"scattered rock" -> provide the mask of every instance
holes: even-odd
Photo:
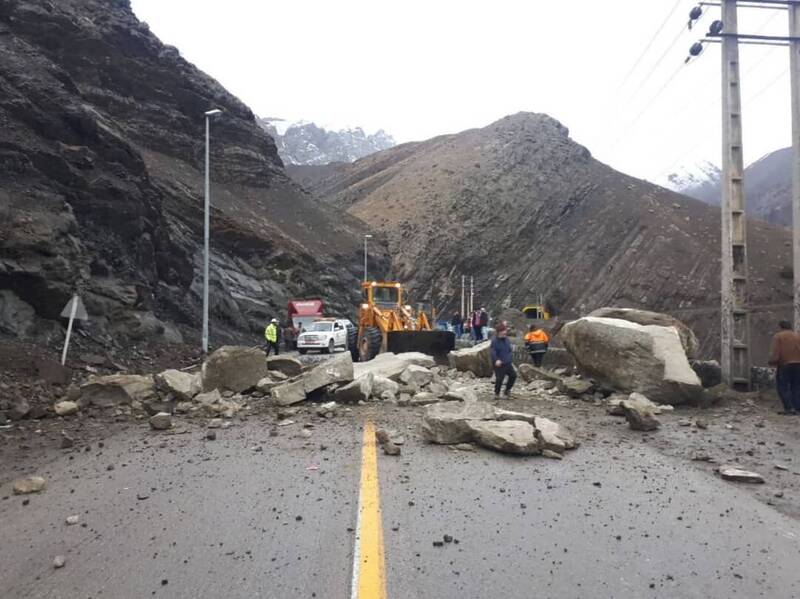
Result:
[[[302,379],[306,394],[312,393],[329,385],[336,383],[348,383],[354,380],[354,370],[352,358],[349,352],[344,352],[320,363],[304,375]]]
[[[294,381],[286,383],[273,387],[270,392],[271,398],[273,403],[280,406],[292,405],[306,400],[306,391],[304,381],[300,379]]]
[[[81,404],[105,408],[121,405],[129,405],[136,401],[144,403],[158,399],[155,382],[153,376],[129,375],[118,374],[108,376],[92,377],[81,386]]]
[[[460,451],[473,452],[475,451],[475,446],[470,443],[459,443],[452,446],[455,449]]]
[[[714,387],[720,384],[722,380],[721,365],[715,360],[711,360],[709,361],[695,361],[691,362],[691,367],[697,375],[700,380],[703,387],[708,388]]]
[[[259,348],[236,346],[223,346],[211,354],[202,365],[202,389],[207,392],[215,389],[226,390],[239,393],[255,387],[268,373],[264,354]]]
[[[53,563],[54,568],[58,569],[64,567],[64,566],[66,562],[66,558],[61,555],[59,555],[54,558]]]
[[[624,413],[624,415],[631,429],[639,431],[652,431],[660,428],[660,423],[651,410],[635,402],[630,402],[626,400],[620,404]]]
[[[405,394],[401,395],[401,399],[398,403],[398,405],[405,406],[422,406],[432,404],[440,401],[439,397],[430,392],[424,391],[425,392],[420,392],[414,395]]]
[[[267,368],[270,373],[279,372],[287,377],[292,378],[300,375],[303,369],[303,364],[297,358],[286,355],[278,355],[276,356],[271,356],[267,358]]]
[[[407,367],[400,376],[400,380],[407,385],[412,385],[421,388],[433,381],[434,374],[429,369],[412,364]]]
[[[390,441],[381,444],[384,454],[392,456],[397,456],[401,455],[401,447]]]
[[[213,418],[208,421],[207,427],[211,429],[217,429],[222,427],[223,422],[221,418]]]
[[[61,443],[60,447],[63,449],[67,449],[74,446],[74,439],[68,434],[64,431],[62,431],[61,436]]]
[[[335,415],[338,405],[335,401],[331,401],[319,405],[316,410],[316,415],[323,417],[329,417],[329,415]]]
[[[557,384],[559,392],[572,398],[579,398],[583,395],[593,393],[595,386],[591,380],[583,379],[576,377],[561,378]]]
[[[36,493],[40,492],[46,487],[46,481],[43,477],[37,476],[31,476],[15,480],[13,484],[13,493],[20,495]]]
[[[471,347],[452,351],[448,354],[449,366],[460,371],[468,371],[479,377],[490,377],[493,373],[493,369],[491,361],[490,344],[490,340]]]
[[[383,397],[385,393],[389,392],[392,396],[396,396],[400,390],[400,385],[396,382],[386,377],[377,375],[373,375],[372,390],[372,395],[378,397]]]
[[[412,364],[430,369],[435,366],[434,359],[430,356],[417,352],[409,352],[397,354],[389,352],[379,354],[372,360],[365,362],[361,362],[354,364],[354,378],[357,379],[370,373],[378,377],[388,378],[394,381],[399,381],[401,375],[408,366]]]
[[[72,401],[65,400],[55,403],[54,408],[54,412],[59,416],[68,416],[73,415],[79,411],[79,407],[77,403]]]
[[[150,417],[149,422],[152,429],[157,430],[166,430],[171,428],[172,424],[171,415],[166,412],[160,412]]]
[[[724,465],[718,468],[719,473],[723,479],[737,482],[754,483],[758,484],[766,482],[760,474],[742,469],[736,466]]]
[[[533,423],[536,430],[536,435],[543,449],[551,450],[560,454],[567,450],[576,448],[578,444],[573,434],[565,427],[549,419],[540,416],[536,416]]]
[[[472,439],[479,445],[502,452],[523,455],[533,455],[540,454],[542,449],[536,436],[534,427],[526,422],[515,420],[502,421],[490,420],[469,420],[465,422],[472,435]]]
[[[27,400],[23,398],[16,398],[13,402],[10,409],[7,412],[7,417],[13,421],[18,421],[29,415],[31,411],[31,407]]]
[[[477,396],[473,390],[461,388],[459,389],[452,389],[448,391],[441,396],[441,399],[445,401],[451,401],[474,402],[478,400]]]
[[[217,436],[217,434],[215,430],[207,430],[205,438],[210,441],[216,440]]]
[[[66,518],[66,524],[69,525],[73,525],[78,524],[79,520],[79,516],[77,515],[71,515]]]
[[[334,394],[335,400],[341,403],[356,403],[362,401],[368,401],[373,391],[373,385],[374,375],[368,374],[345,385],[337,389]]]
[[[543,449],[541,455],[546,458],[562,460],[563,459],[563,455],[562,454],[552,450],[548,449]]]
[[[157,389],[163,393],[167,394],[171,394],[178,399],[184,401],[190,401],[201,391],[202,385],[201,376],[198,374],[193,374],[173,369],[162,372],[154,377]]]

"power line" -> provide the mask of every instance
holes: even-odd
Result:
[[[765,85],[761,87],[758,91],[747,98],[744,102],[744,107],[750,107],[756,100],[762,96],[784,78],[789,72],[784,70],[779,73]],[[698,142],[688,150],[684,150],[671,164],[660,172],[657,176],[653,178],[653,182],[659,180],[666,175],[680,163],[684,156],[688,155],[700,148],[707,141],[704,139]],[[714,124],[710,124],[700,130],[703,136],[712,131]]]
[[[620,92],[640,64],[655,42],[672,18],[674,14],[684,0],[677,0],[672,9],[651,38],[649,42],[639,56],[620,84],[617,91]]]

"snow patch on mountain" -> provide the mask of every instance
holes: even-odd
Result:
[[[396,143],[393,137],[381,129],[373,133],[366,133],[362,127],[343,128],[336,130],[307,121],[291,121],[274,117],[258,118],[259,125],[274,138],[280,155],[285,164],[302,165],[322,165],[334,162],[352,162],[370,154],[393,147]]]
[[[663,181],[658,182],[669,189],[711,204],[719,204],[719,189],[721,174],[720,168],[707,160],[691,165],[685,165],[678,168],[673,172],[667,175]]]

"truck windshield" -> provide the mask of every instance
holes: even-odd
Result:
[[[375,287],[373,290],[373,299],[376,304],[387,305],[396,305],[398,302],[398,289],[393,287]]]
[[[328,332],[333,330],[333,323],[327,322],[316,322],[311,324],[307,330],[310,331],[324,332]]]

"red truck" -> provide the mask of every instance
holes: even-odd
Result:
[[[307,329],[313,321],[323,317],[323,311],[324,305],[322,299],[299,299],[288,301],[288,329],[285,336],[286,344],[296,350],[296,341],[298,336],[301,331]]]

